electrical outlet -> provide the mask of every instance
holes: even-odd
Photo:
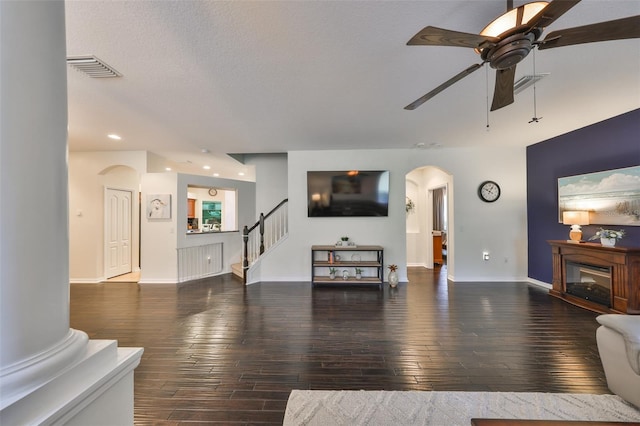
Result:
[[[483,252],[483,259],[484,261],[488,261],[490,257],[489,258],[489,253],[487,252]]]

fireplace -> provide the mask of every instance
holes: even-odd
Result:
[[[550,243],[552,251],[553,281],[549,294],[572,304],[600,313],[609,313],[640,314],[640,247],[605,247],[597,243],[569,243],[565,240],[551,240]]]
[[[566,293],[593,302],[597,303],[610,308],[611,306],[611,270],[607,267],[602,267],[569,261],[566,261],[565,265],[566,277]]]

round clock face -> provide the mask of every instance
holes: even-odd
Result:
[[[213,196],[217,195],[217,190],[214,188],[210,188],[208,192],[209,194],[209,195]]]
[[[485,181],[479,186],[478,190],[478,194],[481,199],[486,202],[493,202],[497,200],[500,196],[500,189],[499,185],[495,182],[491,181]]]

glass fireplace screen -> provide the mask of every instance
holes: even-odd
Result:
[[[566,267],[566,293],[609,307],[611,307],[611,272],[610,268],[584,264],[567,261],[565,265]]]

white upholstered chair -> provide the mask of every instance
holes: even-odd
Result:
[[[598,349],[605,373],[608,386],[611,391],[622,398],[640,408],[640,315],[627,315],[605,314],[596,318],[601,325],[597,330],[596,334]]]

